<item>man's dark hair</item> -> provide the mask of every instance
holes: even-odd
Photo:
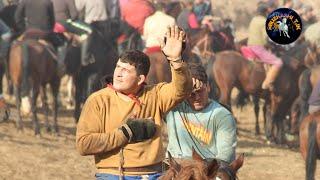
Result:
[[[153,4],[155,10],[158,11],[164,11],[166,7],[166,4],[162,2],[157,2]]]
[[[257,8],[257,12],[259,15],[266,16],[268,15],[268,10],[270,6],[266,3],[262,2],[259,2]]]
[[[147,75],[149,71],[150,65],[150,61],[148,56],[144,53],[138,50],[129,50],[131,51],[126,51],[119,56],[121,62],[128,63],[131,65],[135,66],[136,70],[138,75],[143,75],[147,76]]]
[[[188,67],[190,71],[192,79],[193,78],[195,78],[203,82],[203,83],[207,83],[208,79],[205,68],[200,64],[198,63],[188,63]]]

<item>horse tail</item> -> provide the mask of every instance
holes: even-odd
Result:
[[[22,64],[22,74],[21,91],[21,96],[23,97],[28,95],[29,91],[29,81],[28,83],[29,75],[29,58],[28,45],[26,43],[22,43],[24,44],[21,44],[21,48]]]
[[[300,113],[299,122],[301,122],[303,118],[307,115],[308,111],[308,99],[312,91],[312,85],[310,81],[311,71],[312,70],[308,69],[304,71],[303,72],[301,76],[301,80],[299,85],[300,97],[301,104],[300,105]]]
[[[237,89],[239,90],[239,91],[236,98],[236,105],[238,109],[240,106],[241,110],[244,106],[245,105],[246,105],[249,100],[249,94],[245,92],[242,88]]]
[[[313,119],[309,125],[308,133],[309,131],[308,142],[308,147],[306,161],[306,180],[313,180],[314,178],[316,164],[318,152],[317,141],[316,134],[317,136],[317,124],[315,120],[314,121]]]

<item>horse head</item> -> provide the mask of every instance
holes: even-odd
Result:
[[[242,167],[244,159],[244,154],[241,155],[235,160],[230,164],[219,162],[215,159],[211,159],[208,161],[203,159],[193,148],[192,159],[186,159],[176,160],[172,158],[169,153],[169,168],[166,172],[160,179],[165,180],[169,179],[190,180],[231,180],[236,179],[236,172]]]

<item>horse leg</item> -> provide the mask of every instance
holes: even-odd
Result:
[[[54,123],[53,125],[54,129],[54,133],[56,133],[56,135],[59,135],[59,131],[57,119],[58,109],[58,96],[60,84],[60,80],[58,77],[54,79],[50,84],[51,90],[52,90],[53,98],[53,115]]]
[[[279,144],[283,144],[284,142],[284,133],[283,120],[282,118],[278,118],[274,121],[276,121],[277,134],[276,135],[276,142]]]
[[[12,95],[14,90],[13,91],[14,86],[13,88],[13,84],[12,82],[9,74],[9,70],[8,61],[6,60],[4,60],[4,65],[5,71],[4,69],[6,80],[7,78],[7,91],[9,95]]]
[[[68,102],[67,107],[67,109],[71,109],[73,105],[73,100],[74,102],[73,97],[74,97],[73,90],[73,83],[74,85],[73,81],[73,77],[71,76],[70,75],[68,80],[67,87],[67,104]]]
[[[220,91],[221,93],[219,100],[222,104],[227,105],[230,109],[232,112],[231,105],[231,99],[230,101],[231,92],[232,88],[225,87],[221,87]]]
[[[267,116],[266,118],[267,108],[267,102],[264,102],[263,109],[263,119],[264,123],[263,121],[264,125],[265,130],[266,128],[266,122]]]
[[[41,96],[43,108],[45,109],[45,125],[47,132],[50,132],[51,131],[51,127],[49,123],[49,116],[48,118],[49,112],[49,108],[48,104],[47,99],[46,87],[45,84],[42,84],[41,87],[41,92],[42,90]]]
[[[81,102],[82,98],[83,90],[84,86],[83,85],[83,81],[80,81],[81,77],[80,79],[78,75],[77,77],[76,75],[75,80],[75,109],[74,113],[75,123],[79,122],[78,121],[80,116],[80,108],[82,101]]]
[[[272,120],[271,109],[270,104],[266,105],[265,104],[264,110],[265,108],[265,134],[266,138],[268,141],[272,141],[272,136],[274,128]]]
[[[16,120],[16,128],[17,126],[18,131],[22,131],[23,129],[22,119],[21,114],[21,92],[20,87],[14,86],[14,92],[16,100],[16,105],[18,112],[18,118]]]
[[[37,109],[36,105],[37,99],[39,92],[39,84],[36,82],[34,82],[34,85],[32,91],[31,105],[32,115],[32,119],[34,126],[35,135],[38,136],[40,135],[40,127],[37,116]]]
[[[255,134],[258,135],[260,134],[259,119],[259,113],[260,109],[259,104],[259,98],[256,96],[254,96],[253,99],[254,104],[255,118],[256,122],[255,127]]]
[[[297,134],[298,132],[298,118],[300,113],[299,109],[299,105],[300,101],[299,96],[294,102],[291,109],[291,118],[289,132],[292,134]]]

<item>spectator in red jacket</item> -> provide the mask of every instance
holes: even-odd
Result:
[[[155,10],[154,9],[151,3],[147,0],[120,0],[120,6],[122,19],[128,23],[131,26],[138,30],[141,35],[143,32],[143,26],[146,18],[153,14]]]

